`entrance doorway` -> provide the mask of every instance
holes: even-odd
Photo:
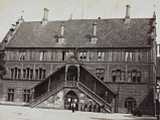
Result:
[[[125,101],[125,108],[127,108],[127,113],[133,113],[134,109],[135,111],[136,105],[136,100],[133,98],[127,98]]]
[[[73,102],[77,105],[76,106],[75,110],[78,110],[78,104],[79,100],[78,97],[74,91],[70,91],[65,95],[64,100],[64,108],[67,109],[71,110],[71,105]]]
[[[70,81],[76,81],[78,76],[78,70],[76,66],[70,66],[68,69],[67,76],[67,80]]]

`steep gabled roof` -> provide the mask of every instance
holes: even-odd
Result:
[[[21,24],[13,38],[8,43],[7,47],[14,48],[14,47],[19,48],[44,48],[65,47],[146,47],[150,46],[148,41],[152,27],[152,23],[153,19],[151,18],[146,18],[142,19],[138,18],[133,18],[135,19],[130,19],[127,23],[122,19],[87,19],[79,20],[57,21],[49,21],[46,25],[42,25],[41,22],[25,22],[21,23]],[[89,42],[89,38],[88,36],[92,35],[93,27],[92,25],[95,21],[97,24],[97,36],[98,40],[96,44],[92,44]],[[61,34],[60,33],[60,27],[63,23],[64,27],[64,32],[65,44],[58,44],[56,41],[56,36]]]

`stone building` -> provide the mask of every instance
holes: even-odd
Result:
[[[91,111],[116,112],[129,113],[133,111],[137,108],[141,110],[145,114],[154,114],[154,102],[153,97],[154,85],[156,77],[156,25],[156,16],[149,18],[131,18],[129,11],[130,7],[126,6],[126,14],[124,18],[117,18],[103,19],[99,17],[98,19],[73,19],[62,21],[48,21],[48,9],[44,9],[44,15],[42,21],[24,21],[22,16],[9,31],[2,42],[5,53],[5,63],[6,73],[1,81],[1,86],[0,103],[3,104],[28,105],[32,107],[46,107],[61,109],[70,109],[71,102],[76,102],[76,110]]]

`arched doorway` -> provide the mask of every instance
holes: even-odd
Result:
[[[127,109],[127,113],[133,113],[134,109],[135,111],[136,105],[136,100],[134,98],[130,97],[131,98],[127,98],[125,101],[125,108]]]
[[[77,79],[78,74],[78,70],[76,66],[70,66],[68,69],[67,76],[67,80],[70,81],[76,81]]]
[[[69,91],[64,97],[64,108],[67,109],[71,109],[71,103],[74,102],[76,103],[76,109],[74,110],[78,110],[78,105],[79,99],[75,92],[73,91]]]

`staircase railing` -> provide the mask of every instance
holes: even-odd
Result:
[[[78,88],[84,92],[93,99],[94,99],[95,102],[98,102],[98,104],[103,105],[104,105],[104,109],[108,112],[111,112],[112,107],[111,106],[111,105],[107,103],[104,99],[99,96],[93,91],[91,90],[85,85],[81,82],[78,82]]]
[[[65,83],[65,87],[76,88],[77,86],[77,81],[66,81]]]
[[[33,99],[30,104],[31,107],[34,107],[38,105],[47,99],[51,96],[55,94],[61,90],[62,90],[64,86],[64,82],[60,83],[57,85],[58,86],[53,89],[48,90],[45,94],[41,94],[41,96],[37,97],[35,98],[37,99]]]

